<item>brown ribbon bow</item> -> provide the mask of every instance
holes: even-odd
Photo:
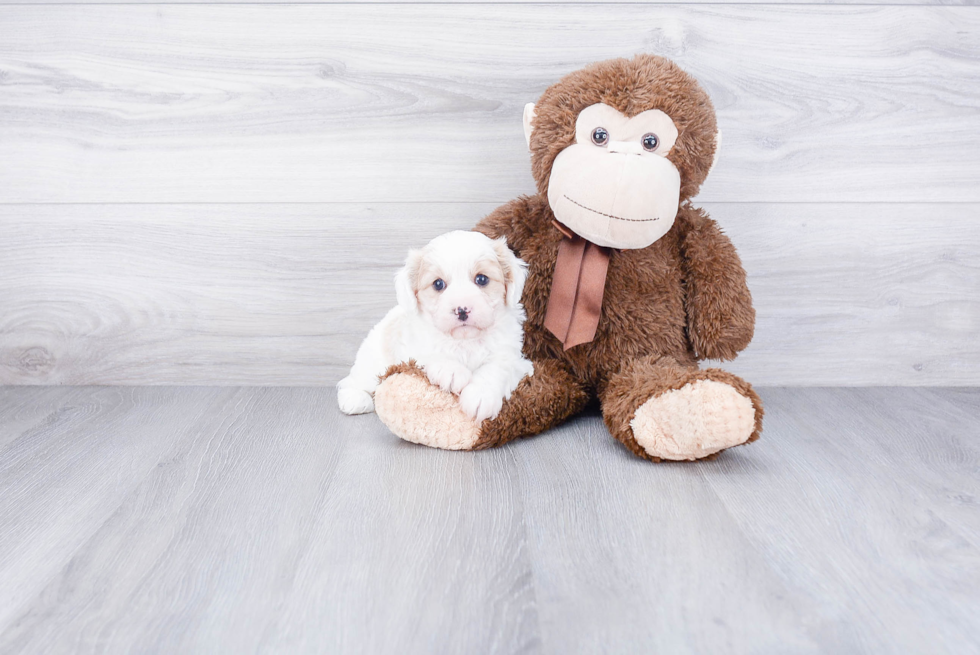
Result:
[[[609,258],[609,249],[597,245],[577,235],[555,220],[554,225],[563,235],[558,251],[544,325],[552,333],[562,342],[564,350],[589,342],[594,338],[599,321]]]

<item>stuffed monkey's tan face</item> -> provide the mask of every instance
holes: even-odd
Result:
[[[667,157],[678,136],[678,130],[669,116],[660,110],[648,110],[630,118],[607,104],[595,104],[581,111],[577,117],[575,142],[560,152],[552,166],[548,190],[549,203],[557,219],[577,234],[601,246],[625,249],[646,248],[670,230],[678,210],[681,179],[678,171]]]

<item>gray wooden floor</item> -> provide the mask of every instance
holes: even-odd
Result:
[[[338,415],[331,388],[0,387],[0,652],[282,653],[684,652],[968,653],[980,650],[980,390],[921,389],[762,389],[767,408],[765,440],[704,463],[654,465],[635,459],[609,437],[597,416],[585,416],[552,433],[483,453],[450,453],[410,445],[390,436],[374,415],[352,418]]]

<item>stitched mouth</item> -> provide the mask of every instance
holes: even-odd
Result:
[[[599,215],[606,217],[628,222],[650,222],[659,220],[659,217],[648,219],[633,219],[620,217],[595,210],[586,206],[563,194],[565,199],[582,208]]]

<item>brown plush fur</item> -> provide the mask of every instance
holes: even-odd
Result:
[[[597,63],[570,74],[544,92],[536,106],[530,147],[532,155],[532,172],[540,194],[546,198],[552,165],[558,154],[575,141],[575,125],[579,112],[593,104],[604,103],[631,117],[648,110],[658,109],[670,116],[681,135],[667,157],[680,172],[682,183],[680,196],[682,201],[696,195],[711,167],[716,147],[717,124],[711,100],[693,78],[668,59],[650,55],[638,55],[632,59],[615,59]]]
[[[543,327],[560,234],[552,225],[553,215],[544,196],[517,199],[495,211],[478,225],[476,229],[494,238],[504,235],[517,254],[528,263],[528,276],[522,299],[527,315],[524,352],[533,361],[553,359],[565,362],[571,372],[591,390],[596,391],[627,362],[651,355],[666,355],[687,366],[707,357],[730,359],[747,346],[753,334],[754,314],[741,263],[731,243],[702,211],[685,205],[680,209],[674,226],[664,237],[645,249],[611,251],[600,321],[594,340],[563,352],[560,342]],[[685,253],[693,250],[699,259],[693,262]]]
[[[698,370],[697,359],[733,359],[752,339],[755,316],[741,263],[731,243],[704,211],[691,206],[687,199],[696,194],[713,161],[717,128],[710,100],[694,80],[671,62],[659,57],[641,55],[629,60],[621,59],[600,63],[571,74],[547,90],[537,104],[531,139],[532,169],[540,194],[511,201],[481,221],[476,229],[493,238],[503,237],[529,267],[522,300],[527,313],[524,353],[535,365],[534,376],[519,386],[496,419],[484,423],[475,449],[493,446],[555,426],[582,409],[591,397],[599,398],[609,431],[635,454],[656,461],[633,438],[630,422],[638,408],[647,400],[696,380],[713,380],[729,384],[750,400],[756,411],[755,429],[749,441],[757,439],[761,430],[762,404],[748,383],[720,369]],[[543,327],[561,233],[554,227],[547,191],[551,167],[558,153],[573,142],[577,115],[584,108],[601,101],[631,116],[653,108],[666,112],[678,127],[679,137],[668,157],[681,173],[681,205],[674,225],[666,235],[645,249],[611,251],[599,325],[593,341],[564,351],[560,342]]]
[[[556,360],[538,360],[534,362],[535,373],[532,377],[524,379],[496,418],[482,426],[482,433],[474,449],[482,449],[503,444],[518,436],[532,436],[562,422],[583,409],[589,400],[589,396],[580,381],[568,371],[564,364]]]

